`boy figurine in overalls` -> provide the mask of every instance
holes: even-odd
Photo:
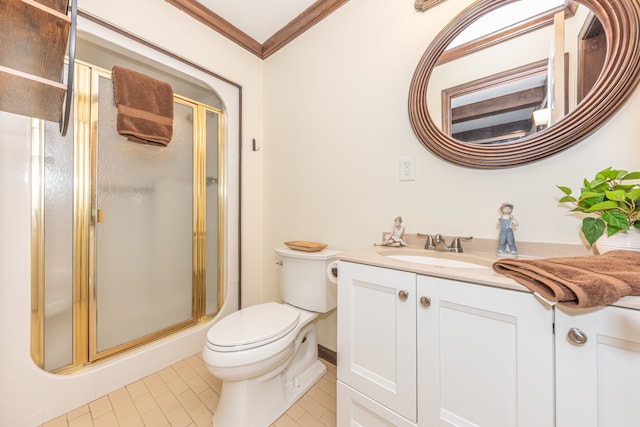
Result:
[[[515,243],[514,233],[513,230],[518,224],[514,217],[511,214],[513,210],[513,204],[509,203],[503,203],[500,207],[499,212],[500,210],[499,225],[500,229],[499,242],[498,255],[507,256],[513,256],[517,255],[517,249]]]

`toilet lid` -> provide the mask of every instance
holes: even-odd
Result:
[[[211,347],[217,351],[238,351],[256,347],[267,344],[276,340],[292,331],[298,324],[300,315],[297,310],[287,305],[270,302],[252,306],[230,314],[211,327],[207,334],[207,340]]]

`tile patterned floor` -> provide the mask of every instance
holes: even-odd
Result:
[[[200,355],[197,354],[175,364],[70,412],[47,422],[37,427],[212,427],[212,416],[219,398],[221,382],[209,373]],[[281,417],[269,427],[336,427],[336,366],[324,361],[328,372]]]

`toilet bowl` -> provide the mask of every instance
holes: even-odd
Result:
[[[328,312],[336,307],[335,284],[329,281],[326,273],[327,267],[335,258],[338,251],[326,250],[315,253],[300,253],[287,248],[275,249],[281,259],[280,286],[283,303],[268,302],[239,310],[222,319],[210,328],[203,351],[203,358],[210,372],[222,381],[221,396],[213,416],[213,426],[218,427],[266,427],[281,415],[327,371],[325,365],[318,359],[316,330],[314,321],[320,312]]]

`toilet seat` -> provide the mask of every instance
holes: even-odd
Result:
[[[300,320],[300,312],[292,307],[284,304],[269,302],[249,307],[230,314],[211,327],[207,334],[208,347],[214,351],[223,352],[235,352],[260,347],[275,341],[288,334],[297,327]]]

